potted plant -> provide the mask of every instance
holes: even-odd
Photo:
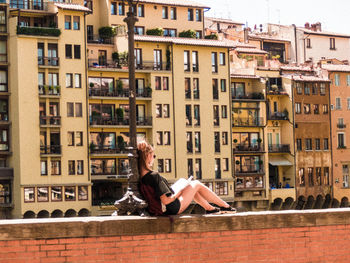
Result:
[[[45,95],[48,95],[49,91],[49,86],[48,85],[44,85]]]
[[[112,55],[112,59],[116,64],[117,68],[120,68],[120,64],[119,53],[117,52],[113,52]]]
[[[289,113],[287,109],[285,108],[283,112],[284,118],[287,119],[289,118]]]
[[[152,92],[152,88],[149,86],[148,85],[145,89],[147,96],[148,94],[151,98]]]
[[[96,146],[92,141],[89,146],[90,152],[91,153],[93,153],[96,147]]]
[[[116,31],[115,28],[108,26],[103,27],[99,28],[99,37],[105,42],[106,40],[111,38],[115,36],[116,35]]]
[[[171,57],[171,52],[169,48],[166,50],[166,70],[170,70],[171,62],[170,55]]]
[[[117,83],[117,95],[122,96],[123,90],[123,82],[120,80],[118,80]]]
[[[262,140],[261,138],[258,138],[257,141],[259,144],[263,141]]]
[[[236,143],[239,141],[236,139],[234,139],[233,142]]]
[[[119,122],[123,122],[124,118],[124,110],[121,108],[117,108],[116,111],[117,120],[118,124]]]
[[[56,85],[56,90],[57,94],[60,94],[60,88],[62,88],[58,85],[57,87]]]

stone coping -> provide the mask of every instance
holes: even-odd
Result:
[[[132,216],[98,217],[68,218],[42,219],[28,219],[0,220],[0,240],[40,239],[63,238],[96,237],[109,236],[161,234],[176,233],[203,232],[229,231],[278,228],[311,227],[335,225],[345,225],[350,224],[350,208],[339,208],[337,209],[307,210],[268,211],[264,212],[247,212],[234,214],[212,215],[184,215],[168,217],[146,217]]]

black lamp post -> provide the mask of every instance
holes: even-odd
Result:
[[[126,18],[123,20],[126,22],[128,29],[128,49],[129,59],[128,63],[129,73],[129,127],[130,131],[129,132],[130,142],[129,149],[130,151],[128,156],[130,168],[128,178],[128,188],[123,198],[115,202],[114,206],[118,209],[117,213],[119,215],[128,215],[133,214],[144,215],[146,206],[147,206],[146,202],[142,199],[138,189],[139,175],[138,169],[137,154],[136,124],[136,92],[135,69],[134,39],[134,33],[135,23],[139,20],[135,15],[137,8],[138,0],[122,0],[123,4],[127,3],[129,7]]]

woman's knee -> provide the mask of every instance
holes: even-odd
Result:
[[[198,189],[204,185],[199,181],[198,180],[194,180],[190,182],[190,185],[193,187],[191,188]]]

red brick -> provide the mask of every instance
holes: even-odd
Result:
[[[41,245],[40,248],[41,251],[52,250],[65,250],[65,245]]]
[[[26,250],[26,246],[5,246],[7,247],[3,247],[0,249],[0,253],[16,252],[24,252]]]
[[[46,253],[48,257],[56,257],[60,255],[60,251],[47,251]]]
[[[39,251],[40,246],[36,245],[32,245],[34,246],[26,246],[26,251]]]
[[[64,239],[59,239],[59,243],[62,244],[76,244],[83,243],[84,241],[84,239],[82,238],[62,238]]]
[[[59,240],[57,239],[48,239],[44,242],[47,244],[58,244],[59,242]]]
[[[83,256],[84,254],[84,250],[68,250],[64,251],[60,251],[60,256]]]
[[[36,245],[45,244],[45,240],[43,239],[39,240],[21,240],[20,243],[22,245]]]

